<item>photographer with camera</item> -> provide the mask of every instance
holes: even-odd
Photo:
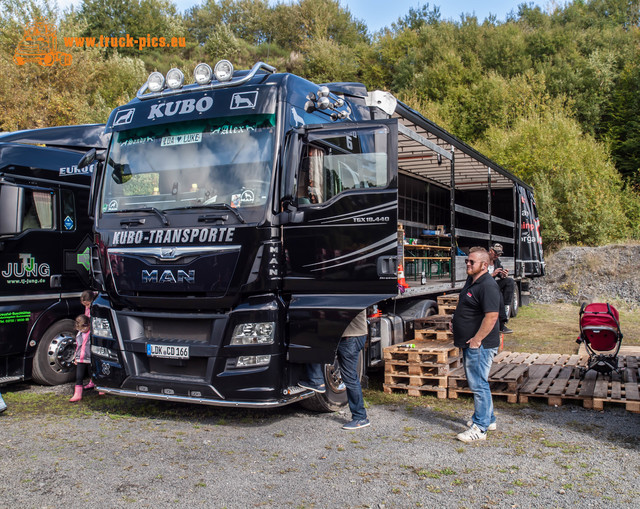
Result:
[[[503,252],[503,246],[497,242],[489,249],[490,263],[488,269],[489,274],[495,279],[499,287],[502,299],[500,306],[499,318],[500,326],[500,331],[505,334],[514,332],[506,326],[509,318],[506,310],[506,306],[510,306],[512,302],[515,289],[515,282],[512,278],[508,277],[508,269],[505,269],[499,259]]]

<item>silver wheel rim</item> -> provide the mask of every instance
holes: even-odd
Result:
[[[69,371],[73,365],[73,362],[75,354],[75,337],[66,333],[62,333],[55,336],[48,347],[47,359],[50,369],[57,373],[65,373]]]

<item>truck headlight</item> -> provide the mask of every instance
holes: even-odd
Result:
[[[271,355],[257,355],[253,356],[242,356],[238,357],[236,365],[237,368],[244,367],[252,367],[268,365],[270,363]]]
[[[91,331],[94,336],[111,339],[114,339],[112,333],[109,321],[107,318],[92,317],[92,331]]]
[[[166,83],[169,88],[173,89],[177,89],[182,87],[184,82],[184,75],[180,69],[173,68],[167,72],[166,79]]]
[[[118,357],[116,352],[108,348],[101,346],[95,345],[91,345],[91,354],[100,357],[106,358],[114,361],[118,361]]]
[[[213,75],[213,71],[209,65],[205,63],[200,63],[195,67],[194,74],[195,79],[196,83],[200,85],[204,85],[210,83]]]
[[[234,70],[233,65],[227,60],[221,60],[214,66],[214,74],[218,82],[223,82],[229,81],[232,79]]]
[[[263,344],[273,344],[274,342],[275,322],[260,322],[256,323],[246,323],[236,325],[233,331],[230,345],[236,345]]]
[[[165,82],[164,76],[159,72],[155,71],[150,74],[147,81],[147,85],[150,92],[158,92],[162,90],[164,86]]]

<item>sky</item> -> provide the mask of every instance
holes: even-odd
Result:
[[[428,2],[430,9],[435,5],[439,5],[442,19],[458,21],[462,13],[475,14],[481,22],[491,14],[496,14],[498,21],[504,21],[507,14],[512,11],[517,12],[517,8],[524,0],[437,0],[433,1],[405,0],[340,0],[341,5],[348,8],[354,18],[364,21],[371,33],[391,24],[407,14],[411,8],[418,8]],[[183,11],[193,6],[202,4],[205,0],[173,0],[179,10]],[[77,6],[81,4],[81,0],[58,0],[58,5],[63,8],[73,4]],[[292,0],[269,0],[274,4],[278,2],[291,3]],[[538,5],[544,5],[540,2],[532,2]]]

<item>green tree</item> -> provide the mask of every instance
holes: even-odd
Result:
[[[591,245],[603,244],[628,237],[630,233],[630,222],[625,213],[633,208],[625,205],[621,197],[623,182],[615,168],[604,145],[596,141],[592,136],[583,133],[576,121],[559,112],[549,112],[519,119],[511,129],[493,128],[488,130],[486,142],[480,145],[480,150],[527,182],[535,186],[545,244],[552,245],[564,242]]]

